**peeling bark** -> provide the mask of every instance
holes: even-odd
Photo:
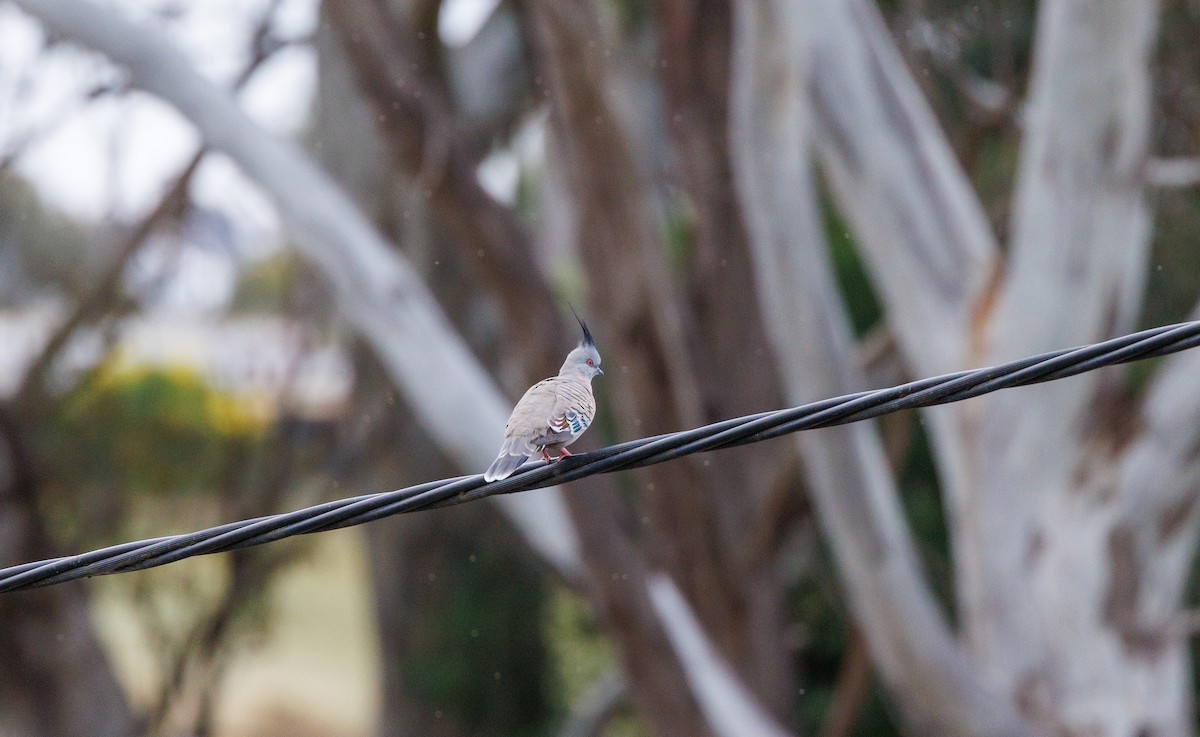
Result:
[[[1116,368],[977,402],[958,411],[969,428],[965,483],[953,491],[970,502],[957,527],[958,581],[965,633],[985,675],[999,687],[1024,696],[1029,716],[1049,730],[1093,730],[1098,735],[1137,735],[1142,728],[1173,735],[1187,732],[1190,684],[1181,639],[1169,630],[1169,615],[1144,616],[1143,599],[1166,582],[1146,580],[1167,547],[1152,544],[1156,521],[1138,508],[1161,509],[1156,500],[1171,495],[1170,487],[1121,488],[1121,449],[1137,436],[1116,399],[1124,369]],[[1040,9],[1026,130],[1015,196],[1010,259],[988,322],[987,363],[1098,340],[1129,331],[1140,307],[1149,238],[1149,217],[1142,178],[1149,133],[1149,63],[1157,17],[1156,3],[1044,1]]]

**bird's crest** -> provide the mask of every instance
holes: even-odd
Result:
[[[581,345],[594,347],[595,345],[593,338],[587,325],[579,316],[570,303],[567,304],[581,328],[584,336]]]

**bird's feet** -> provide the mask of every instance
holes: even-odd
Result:
[[[557,458],[552,458],[547,451],[543,450],[542,453],[543,459],[548,463],[555,461],[560,461],[564,458],[572,455],[570,452],[563,448]]]

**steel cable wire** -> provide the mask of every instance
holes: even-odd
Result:
[[[38,561],[0,569],[0,593],[29,589],[91,576],[146,569],[195,556],[260,545],[287,537],[356,525],[397,514],[458,504],[497,494],[514,493],[569,482],[589,475],[656,464],[695,453],[758,442],[794,432],[861,421],[897,411],[955,402],[1002,389],[1061,379],[1105,366],[1174,353],[1200,345],[1200,321],[1159,327],[1080,348],[1060,350],[995,366],[928,378],[885,389],[860,392],[785,409],[739,417],[688,430],[629,441],[550,463],[528,463],[505,480],[488,484],[477,474],[429,482],[402,489],[328,502],[292,512],[234,522],[191,533],[126,543],[74,556]]]

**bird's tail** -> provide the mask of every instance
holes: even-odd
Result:
[[[505,479],[521,466],[529,458],[530,452],[525,443],[521,442],[516,438],[510,438],[503,446],[498,456],[484,474],[484,481],[489,482]]]

